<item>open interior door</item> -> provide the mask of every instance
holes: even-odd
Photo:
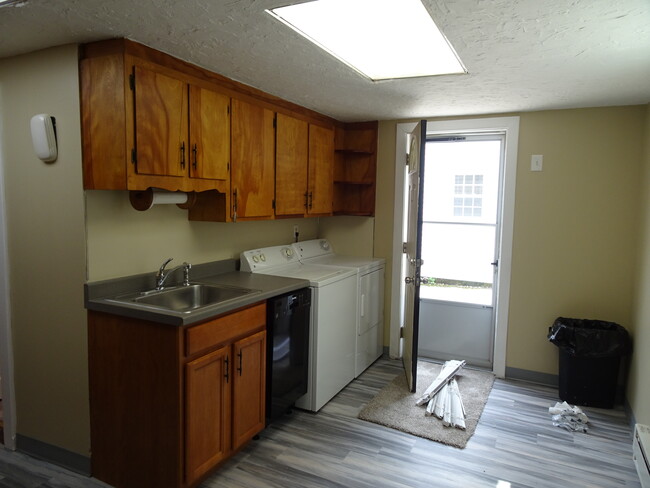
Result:
[[[407,219],[407,231],[404,249],[406,260],[404,281],[405,287],[404,319],[402,332],[403,344],[403,362],[410,392],[416,392],[417,369],[418,333],[420,294],[420,268],[422,264],[421,255],[422,193],[425,148],[426,140],[426,120],[421,120],[410,135],[408,162],[408,173],[407,180],[408,184]]]

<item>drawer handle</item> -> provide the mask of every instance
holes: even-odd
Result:
[[[227,355],[225,358],[225,378],[227,384],[229,381],[229,359]]]
[[[242,374],[242,353],[240,350],[238,354],[239,362],[239,366],[237,369],[237,370],[239,373],[240,378]]]

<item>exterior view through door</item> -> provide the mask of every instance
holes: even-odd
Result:
[[[505,133],[460,134],[429,136],[426,143],[422,208],[422,255],[418,349],[418,356],[438,360],[461,359],[474,366],[492,368],[495,331],[495,319],[494,312],[498,266],[501,184],[503,170]]]

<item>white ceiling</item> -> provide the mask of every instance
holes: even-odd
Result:
[[[650,102],[650,0],[422,0],[461,58],[470,74],[371,82],[311,44],[264,12],[268,8],[299,2],[299,0],[26,0],[21,4],[0,8],[0,58],[61,44],[127,37],[264,91],[344,121],[425,117],[613,105],[643,104]]]

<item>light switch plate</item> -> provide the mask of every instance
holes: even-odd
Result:
[[[542,171],[543,165],[543,155],[532,155],[531,158],[531,171]]]

